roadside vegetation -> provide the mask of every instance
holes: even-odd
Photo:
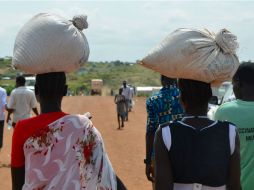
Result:
[[[123,80],[127,80],[128,83],[135,86],[160,86],[160,75],[135,63],[124,62],[118,61],[114,61],[110,62],[88,62],[77,71],[73,73],[67,73],[67,79],[69,88],[69,92],[75,95],[82,91],[86,95],[90,94],[91,86],[91,79],[103,79],[103,87],[104,95],[109,95],[112,89],[114,93],[118,93],[118,89],[121,85]],[[16,75],[21,74],[20,72],[12,69],[11,66],[11,60],[10,56],[5,58],[0,58],[0,86],[5,87],[8,93],[14,88]]]
[[[67,81],[69,89],[69,93],[73,95],[77,95],[81,92],[85,95],[89,95],[91,88],[91,79],[103,79],[103,95],[110,95],[112,89],[114,93],[118,93],[118,90],[121,85],[123,80],[127,80],[128,84],[135,86],[160,86],[160,74],[157,73],[143,67],[135,63],[124,62],[118,61],[104,62],[88,62],[77,71],[72,73],[67,73]],[[6,88],[8,95],[15,86],[15,77],[21,73],[11,67],[11,57],[7,57],[3,58],[0,58],[0,86]]]

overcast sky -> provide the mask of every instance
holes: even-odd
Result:
[[[240,60],[254,60],[254,1],[162,1],[63,1],[0,1],[0,57],[7,56],[12,56],[12,52],[16,34],[23,25],[34,15],[43,12],[57,13],[69,19],[78,14],[88,14],[89,28],[84,32],[89,42],[91,53],[89,59],[91,61],[106,61],[119,60],[132,62],[142,58],[168,34],[179,28],[187,27],[194,28],[206,28],[216,32],[220,29],[226,28],[237,36],[240,46],[238,53]]]

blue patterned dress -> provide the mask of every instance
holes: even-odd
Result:
[[[155,133],[159,125],[165,123],[165,122],[174,121],[183,117],[183,110],[180,104],[179,99],[179,89],[175,87],[164,87],[157,93],[156,93],[147,99],[146,103],[147,117],[147,121],[146,132],[149,133]]]

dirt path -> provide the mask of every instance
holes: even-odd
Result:
[[[145,168],[143,161],[145,154],[145,125],[146,121],[145,102],[145,98],[136,98],[134,110],[129,115],[129,120],[125,125],[124,129],[120,130],[117,129],[118,126],[117,121],[115,106],[113,102],[113,97],[90,97],[85,96],[83,97],[65,97],[63,101],[63,111],[70,113],[84,113],[88,111],[92,114],[93,118],[92,121],[102,134],[109,157],[116,172],[126,185],[129,190],[151,190],[151,184],[146,180],[144,172]],[[5,126],[4,141],[4,147],[0,155],[0,160],[1,164],[8,164],[10,159],[10,151],[12,130],[8,130]],[[10,168],[0,166],[0,190],[11,190]]]

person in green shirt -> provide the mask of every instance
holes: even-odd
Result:
[[[224,104],[219,107],[215,114],[215,120],[226,121],[224,120],[234,123],[237,127],[239,132],[240,142],[241,166],[241,182],[243,190],[254,190],[254,63],[247,62],[240,65],[232,80],[233,88],[236,98],[236,100],[229,102]]]

